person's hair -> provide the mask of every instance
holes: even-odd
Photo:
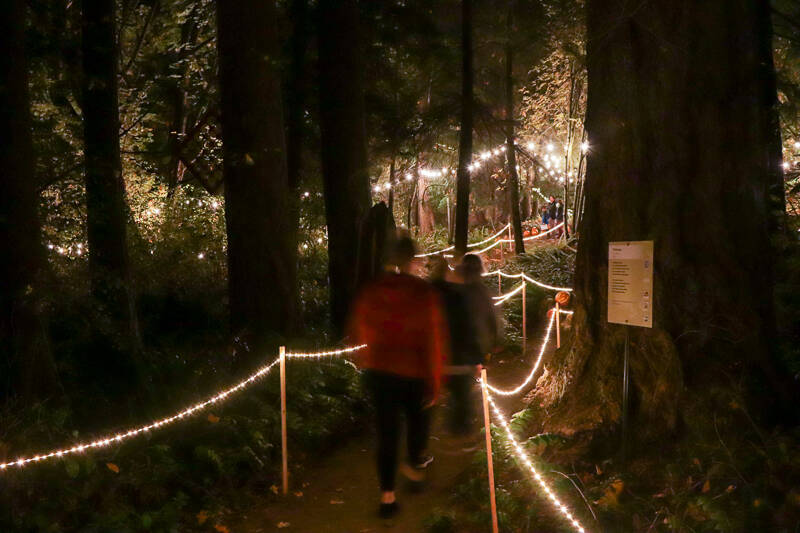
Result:
[[[459,266],[459,271],[466,282],[471,282],[480,280],[481,275],[483,272],[483,264],[481,258],[475,254],[465,254],[463,257]]]
[[[447,260],[438,255],[430,257],[428,261],[428,273],[430,281],[437,281],[444,280],[449,266]]]
[[[412,262],[416,254],[416,246],[413,239],[407,236],[399,236],[394,243],[391,256],[391,264],[400,267]]]

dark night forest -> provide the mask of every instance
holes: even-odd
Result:
[[[0,0],[0,533],[287,532],[523,533],[546,532],[800,532],[800,0]],[[385,341],[398,327],[398,341],[437,354],[417,379],[426,387],[419,395],[430,461],[412,459],[413,411],[405,411],[408,458],[400,461],[397,494],[378,483],[386,423],[371,358],[401,351]],[[464,287],[471,283],[486,300],[497,334],[478,362],[457,362],[457,351],[483,327]],[[367,307],[367,295],[401,278],[415,288],[411,309]],[[614,318],[621,300],[623,265],[644,273],[627,321]],[[470,436],[454,436],[447,422],[459,408],[458,383],[466,383]],[[616,256],[612,242],[645,251],[643,256]],[[414,332],[442,333],[435,350]],[[365,341],[366,323],[384,324]],[[397,258],[413,238],[407,264]]]

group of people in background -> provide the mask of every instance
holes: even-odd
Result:
[[[423,489],[432,456],[428,452],[432,408],[439,401],[443,383],[450,392],[448,425],[454,445],[468,451],[478,435],[473,405],[476,377],[499,336],[498,319],[488,290],[481,280],[483,265],[480,257],[470,254],[464,256],[456,267],[451,267],[444,257],[434,256],[429,262],[427,280],[416,254],[415,242],[409,237],[400,235],[395,241],[392,254],[383,274],[363,288],[353,305],[349,331],[355,343],[368,345],[359,354],[359,366],[363,369],[364,381],[375,410],[377,437],[377,467],[381,494],[379,512],[381,518],[391,518],[399,511],[395,490],[402,420],[405,416],[407,457],[399,467],[413,489]]]
[[[542,226],[542,230],[552,229],[564,223],[564,204],[562,200],[551,195],[547,204],[541,208]],[[553,232],[553,238],[560,238],[563,233],[563,226]]]

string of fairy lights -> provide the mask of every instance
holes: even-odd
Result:
[[[487,399],[495,414],[495,418],[504,430],[512,451],[519,462],[527,468],[542,490],[558,512],[580,533],[585,533],[585,529],[581,524],[573,515],[569,508],[561,502],[532,462],[523,448],[515,437],[506,418],[493,399],[491,393],[487,392]],[[482,383],[482,386],[489,388],[488,383]]]
[[[279,357],[267,365],[263,366],[244,380],[233,386],[223,390],[203,401],[190,406],[168,417],[153,421],[151,423],[111,435],[107,435],[89,442],[76,444],[71,447],[59,449],[27,457],[20,457],[13,461],[0,463],[0,471],[15,467],[20,468],[31,464],[75,454],[94,449],[106,447],[161,428],[183,419],[211,405],[219,403],[227,399],[231,395],[248,387],[267,374],[280,362]],[[341,349],[318,352],[294,352],[286,353],[284,357],[291,358],[311,359],[344,355],[363,349],[367,345],[359,345]]]

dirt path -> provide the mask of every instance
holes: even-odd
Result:
[[[310,465],[302,472],[291,479],[289,496],[254,509],[243,517],[241,524],[231,529],[232,533],[300,532],[305,533],[365,533],[378,531],[412,533],[424,531],[423,522],[436,507],[448,507],[450,495],[458,477],[468,466],[474,453],[464,452],[449,439],[443,429],[443,423],[446,413],[443,406],[438,407],[434,415],[430,451],[435,457],[429,477],[429,484],[422,493],[412,494],[403,486],[402,477],[398,472],[398,501],[402,510],[391,523],[383,523],[377,516],[378,493],[374,457],[374,432],[369,429],[338,450]],[[526,376],[539,347],[534,341],[526,357],[499,358],[493,366],[491,380],[501,386],[513,386]],[[521,397],[498,398],[503,409],[510,414],[522,408]],[[476,415],[480,406],[476,402]]]

